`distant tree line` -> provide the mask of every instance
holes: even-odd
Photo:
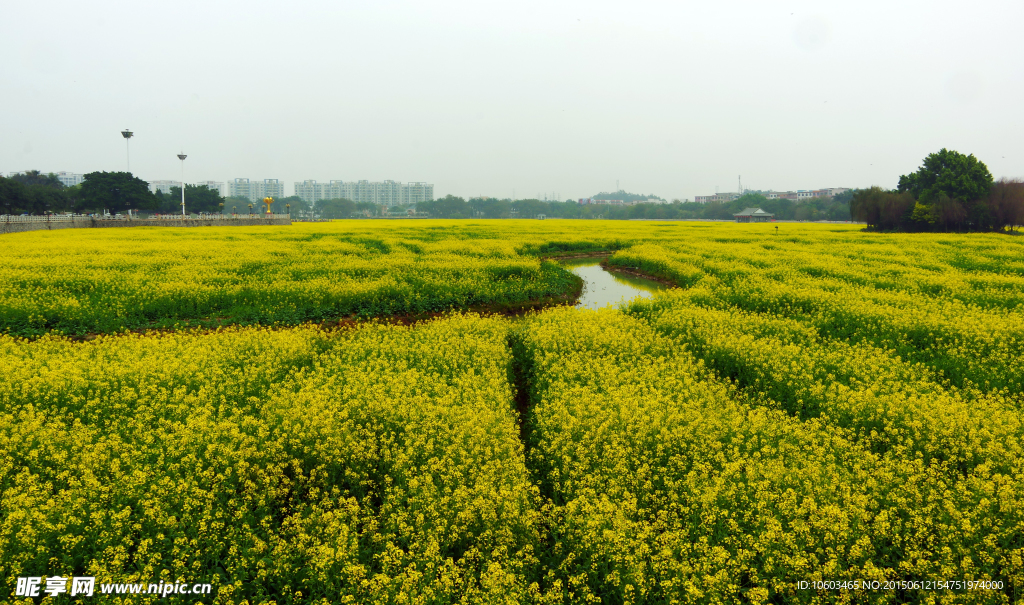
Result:
[[[350,218],[359,214],[373,216],[377,216],[383,214],[383,207],[376,204],[363,202],[361,203],[342,198],[323,200],[317,202],[314,209],[315,214],[321,218],[336,219]]]
[[[624,202],[630,202],[641,201],[650,199],[657,200],[664,202],[664,198],[651,194],[646,195],[630,193],[620,189],[620,190],[613,192],[602,192],[592,196],[592,199],[615,200],[620,200]]]
[[[35,170],[5,178],[0,176],[0,213],[6,214],[87,213],[119,213],[129,209],[142,212],[181,213],[181,187],[173,187],[169,194],[150,192],[148,183],[127,172],[93,172],[85,175],[82,184],[66,188],[54,174],[43,174]],[[216,213],[222,211],[225,200],[218,192],[207,187],[185,184],[186,212]]]
[[[628,220],[633,219],[666,219],[671,220],[702,219],[733,220],[733,214],[749,207],[759,207],[783,220],[850,220],[849,201],[852,191],[835,198],[816,198],[799,202],[783,199],[768,199],[760,194],[750,193],[728,203],[702,203],[675,201],[671,203],[639,203],[634,205],[580,204],[575,200],[551,201],[532,199],[517,200],[486,198],[465,198],[449,195],[431,202],[421,202],[416,205],[416,211],[429,213],[432,218],[534,218],[540,215],[552,218]],[[380,214],[380,210],[370,205],[355,206],[346,199],[347,204],[342,212],[328,217],[346,218],[358,211]],[[601,195],[622,197],[595,197],[592,199],[622,199],[626,201],[657,197],[618,193]]]
[[[1024,182],[1014,179],[994,180],[986,165],[973,155],[966,155],[944,148],[927,156],[918,171],[900,177],[897,189],[890,190],[874,187],[856,192],[850,200],[850,213],[856,220],[866,222],[871,229],[894,231],[1014,231],[1024,224]]]

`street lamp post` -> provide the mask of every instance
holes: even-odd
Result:
[[[182,209],[182,213],[183,219],[185,216],[185,186],[183,178],[183,165],[187,155],[182,153],[177,154],[178,160],[181,160],[181,189],[182,199],[181,203]]]
[[[133,132],[127,129],[120,132],[126,141],[126,160],[128,172],[130,173],[130,153],[128,140],[133,136]]]
[[[286,210],[290,220],[291,217],[290,212],[290,203],[286,204]]]

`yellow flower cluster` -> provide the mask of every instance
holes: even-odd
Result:
[[[962,236],[943,234],[883,235],[850,233],[806,226],[796,236],[773,236],[765,225],[758,236],[740,230],[727,237],[681,237],[674,241],[640,244],[618,252],[609,263],[642,268],[702,292],[698,304],[797,318],[814,327],[823,337],[867,343],[892,351],[905,359],[923,362],[958,386],[1019,393],[1024,391],[1024,367],[1016,361],[1024,356],[1024,271],[1021,243],[997,234]],[[784,225],[786,231],[802,228]]]
[[[123,582],[184,579],[215,582],[216,603],[652,603],[1015,602],[1024,586],[1024,242],[1000,235],[867,234],[851,226],[549,221],[342,221],[277,228],[125,229],[37,232],[0,237],[0,330],[39,339],[0,338],[0,576],[89,575]],[[366,317],[554,301],[575,285],[568,273],[538,255],[611,250],[609,263],[650,273],[681,286],[623,307],[592,312],[560,307],[513,320],[456,314],[407,327],[370,322],[348,329],[238,327],[70,340],[49,332],[107,332],[193,320],[214,323],[291,323],[347,315]],[[798,581],[998,580],[1003,590],[953,593],[910,590],[855,593],[798,589]]]
[[[578,282],[570,272],[516,252],[516,242],[500,233],[474,239],[470,228],[456,234],[436,221],[416,223],[416,228],[350,221],[273,227],[150,228],[37,231],[0,238],[0,332],[28,337],[52,331],[74,334],[175,326],[186,321],[203,325],[296,323],[352,316],[363,318],[394,314],[423,314],[479,307],[503,308],[562,297],[574,291]]]
[[[542,554],[548,589],[562,593],[565,602],[700,603],[836,602],[856,596],[797,590],[799,580],[894,580],[906,578],[972,577],[999,578],[1016,587],[1024,580],[1020,543],[1022,510],[1017,416],[1004,410],[994,434],[985,434],[974,411],[951,395],[944,400],[956,418],[929,428],[937,415],[926,401],[888,417],[902,402],[885,409],[842,409],[849,402],[825,389],[791,387],[795,395],[820,396],[816,418],[769,404],[753,382],[736,385],[717,379],[697,357],[709,352],[674,336],[701,328],[685,314],[670,308],[651,321],[608,310],[598,312],[550,311],[528,322],[521,335],[533,400],[527,456],[545,497],[550,549]],[[826,369],[789,367],[763,381],[798,382]],[[977,595],[984,602],[1010,602],[1009,593]],[[871,423],[892,423],[891,432],[877,437]],[[928,603],[928,593],[907,593],[903,599]],[[996,401],[986,401],[988,411],[1000,412]],[[892,597],[875,593],[871,603]],[[881,396],[866,403],[883,407]],[[796,352],[783,351],[785,362]],[[957,420],[974,423],[955,427]]]
[[[307,327],[289,330],[233,329],[214,333],[105,337],[84,344],[48,337],[30,343],[0,337],[0,481],[4,487],[0,528],[0,576],[87,575],[119,582],[170,580],[213,581],[216,602],[432,603],[460,601],[518,603],[529,599],[536,560],[536,494],[529,481],[508,379],[511,362],[505,322],[465,315],[412,328],[376,325],[330,335]]]

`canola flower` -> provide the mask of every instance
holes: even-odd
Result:
[[[199,229],[151,228],[39,231],[0,238],[5,263],[0,269],[0,333],[33,336],[54,331],[73,335],[130,329],[174,327],[188,321],[210,326],[233,324],[294,324],[346,317],[367,318],[395,314],[425,314],[480,307],[515,308],[547,300],[563,300],[577,288],[578,277],[557,266],[517,252],[516,243],[500,236],[472,239],[446,230],[438,238],[430,224],[395,232],[358,228],[369,233],[354,233],[347,227],[359,221],[253,228],[219,227]]]
[[[944,234],[915,235],[833,234],[823,229],[807,229],[798,236],[780,237],[765,233],[757,237],[736,233],[730,238],[681,238],[675,242],[643,243],[615,253],[609,263],[637,267],[703,293],[697,304],[722,308],[734,307],[757,313],[797,318],[816,328],[823,337],[867,343],[894,351],[903,358],[927,364],[958,386],[1019,393],[1024,391],[1024,369],[1015,361],[1024,355],[1024,264],[1019,243],[997,235],[959,236]]]
[[[596,312],[550,311],[529,322],[519,338],[530,372],[532,407],[528,461],[548,502],[544,510],[551,547],[542,554],[548,587],[568,602],[691,603],[845,602],[856,595],[795,590],[799,579],[893,580],[903,578],[971,575],[1005,578],[1018,591],[1024,576],[1018,548],[1021,526],[1018,475],[981,471],[962,475],[913,455],[888,455],[871,451],[855,434],[820,417],[802,420],[768,406],[714,377],[683,343],[660,333],[645,321],[610,310]],[[901,594],[873,593],[868,602],[931,602],[927,590]],[[962,596],[964,602],[1011,602],[1011,591]],[[1018,462],[1003,460],[1004,467],[1019,468]]]
[[[92,575],[130,581],[209,579],[217,603],[546,603],[1013,603],[1024,594],[1022,294],[1024,262],[1018,240],[994,235],[872,234],[842,225],[753,225],[556,221],[342,221],[280,228],[142,229],[36,232],[0,238],[8,263],[0,272],[0,327],[33,340],[0,335],[0,576]],[[332,333],[309,325],[110,335],[83,342],[60,336],[184,322],[286,324],[344,316],[370,317],[484,307],[510,308],[560,300],[573,283],[544,254],[610,252],[609,264],[640,269],[681,286],[617,310],[552,309],[515,320],[457,314],[407,327],[370,322]],[[995,579],[1005,584],[1000,590],[949,593],[917,591],[849,593],[797,589],[798,580]]]
[[[513,411],[505,323],[467,315],[412,328],[376,325],[330,335],[310,327],[289,330],[235,329],[210,334],[176,333],[153,337],[106,337],[84,344],[51,337],[29,343],[0,337],[0,358],[7,371],[0,382],[0,483],[5,487],[0,509],[0,575],[6,578],[31,575],[85,575],[143,582],[152,579],[209,578],[218,602],[371,603],[524,602],[534,591],[536,512]]]

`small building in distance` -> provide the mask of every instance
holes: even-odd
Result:
[[[695,196],[694,201],[698,203],[731,202],[747,194],[753,194],[762,195],[769,200],[785,199],[797,202],[802,202],[817,198],[825,198],[830,199],[849,190],[850,189],[838,187],[810,190],[782,191],[745,189],[740,192],[717,193],[709,196]]]
[[[740,212],[733,215],[736,221],[748,223],[753,222],[766,222],[774,220],[774,214],[766,212],[759,208],[747,208]]]
[[[725,193],[716,193],[715,195],[703,196],[695,196],[695,202],[704,204],[708,203],[723,202],[730,202],[736,200],[744,194],[742,193],[727,192]]]

